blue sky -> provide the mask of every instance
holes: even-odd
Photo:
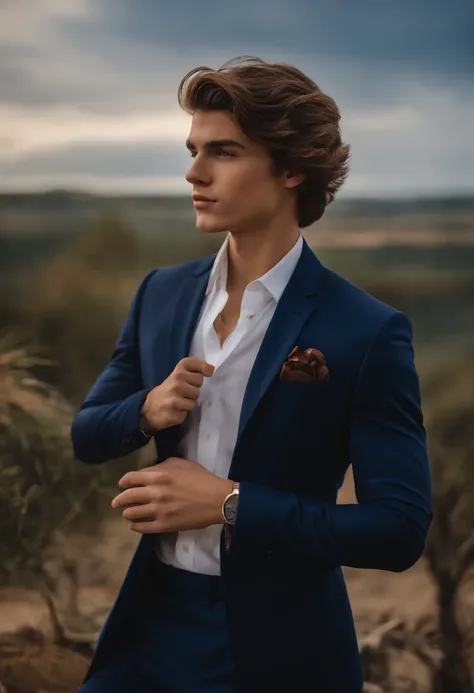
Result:
[[[398,0],[394,2],[366,0],[241,0],[237,3],[213,0],[167,2],[160,0],[3,0],[0,12],[0,189],[46,189],[52,187],[71,187],[100,192],[186,192],[184,175],[190,161],[184,143],[189,127],[189,116],[180,112],[175,98],[181,76],[196,65],[218,66],[237,55],[248,54],[293,63],[308,73],[341,106],[343,139],[352,145],[351,174],[341,194],[378,196],[434,194],[471,191],[474,187],[474,3],[470,0]]]

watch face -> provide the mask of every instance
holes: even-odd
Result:
[[[227,500],[224,507],[224,514],[226,521],[230,524],[234,524],[236,516],[238,500],[238,494],[232,494]]]

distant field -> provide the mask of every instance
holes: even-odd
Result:
[[[474,269],[474,197],[416,200],[341,200],[334,203],[319,223],[305,231],[305,235],[321,256],[340,268],[353,268],[355,263],[368,269],[378,268],[391,269],[395,266],[438,269]],[[54,191],[49,193],[33,195],[0,195],[0,271],[5,274],[27,271],[65,249],[76,238],[109,215],[118,218],[135,233],[151,258],[161,262],[156,253],[166,247],[166,262],[172,263],[179,260],[181,249],[192,246],[192,253],[207,254],[208,246],[200,248],[201,237],[194,224],[194,212],[189,197],[132,197],[108,198],[63,191]]]
[[[387,302],[404,310],[412,317],[419,340],[425,342],[442,334],[460,334],[474,322],[474,197],[416,200],[339,200],[331,207],[320,222],[303,233],[324,263]],[[58,191],[42,195],[0,195],[0,280],[18,290],[28,291],[28,277],[33,276],[37,268],[72,245],[82,234],[100,225],[104,218],[116,218],[135,236],[141,259],[134,269],[138,276],[152,267],[179,263],[191,258],[207,255],[218,247],[222,235],[213,239],[202,235],[195,229],[194,214],[189,198],[131,197],[109,198]]]
[[[464,244],[453,244],[442,242],[436,245],[400,245],[390,244],[373,246],[333,247],[327,245],[319,246],[316,234],[310,243],[324,263],[343,273],[354,273],[378,271],[392,271],[400,269],[464,272],[474,271],[474,243]],[[31,236],[5,237],[0,239],[0,274],[4,279],[8,276],[29,272],[70,246],[79,233],[75,234],[39,234]],[[189,225],[187,233],[176,236],[169,231],[169,227],[165,226],[166,231],[157,228],[155,237],[141,237],[140,242],[144,252],[145,262],[154,265],[179,263],[183,247],[188,247],[196,257],[207,254],[209,249],[201,243],[199,233]],[[162,258],[166,247],[166,259]]]
[[[53,191],[45,194],[0,194],[0,236],[67,234],[74,233],[97,221],[105,214],[114,214],[123,219],[142,235],[153,235],[160,229],[167,227],[175,234],[186,234],[190,224],[193,225],[194,213],[190,197],[102,197],[64,191]],[[317,225],[319,235],[323,236],[330,230],[338,234],[348,232],[353,233],[380,232],[384,234],[409,232],[415,230],[419,233],[458,234],[474,234],[474,193],[472,197],[399,200],[341,199],[330,206],[323,218]]]

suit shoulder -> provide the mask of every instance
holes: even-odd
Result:
[[[216,254],[193,260],[177,265],[162,267],[155,271],[156,277],[157,280],[166,281],[170,280],[181,279],[191,274],[199,274],[211,268]]]
[[[410,319],[401,311],[389,305],[330,269],[325,268],[327,273],[325,287],[326,301],[332,314],[338,316],[341,327],[345,333],[349,328],[353,334],[358,334],[368,344],[374,339],[385,329],[400,329],[412,337],[412,325]]]
[[[400,315],[400,311],[372,295],[367,291],[356,285],[344,277],[331,270],[326,267],[327,277],[326,287],[331,292],[333,300],[344,305],[346,310],[356,310],[360,312],[360,317],[366,316],[371,319],[376,319],[384,322],[396,315]]]
[[[191,274],[197,275],[205,271],[211,267],[216,255],[211,255],[200,259],[192,260],[182,264],[164,267],[160,267],[152,270],[146,275],[142,282],[152,289],[157,289],[170,283],[180,282]]]

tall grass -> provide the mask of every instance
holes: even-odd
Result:
[[[428,431],[433,483],[433,503],[434,517],[428,540],[426,555],[429,568],[436,584],[439,618],[440,644],[443,657],[436,679],[437,692],[442,693],[464,693],[474,686],[474,655],[471,617],[461,609],[463,588],[472,590],[472,571],[474,564],[474,366],[473,358],[474,340],[467,337],[463,340],[446,343],[433,350],[423,365],[422,373],[423,377],[426,423]]]
[[[138,464],[134,456],[92,469],[74,460],[70,440],[70,427],[74,411],[110,357],[136,281],[137,245],[133,232],[114,218],[106,218],[97,226],[93,227],[66,251],[41,268],[21,295],[13,295],[4,304],[0,314],[3,330],[0,343],[0,583],[33,579],[41,564],[42,553],[59,527],[63,532],[70,526],[80,524],[82,529],[93,528],[103,513],[122,473]]]
[[[103,511],[104,502],[110,497],[106,490],[116,476],[109,468],[91,469],[74,461],[70,442],[71,406],[56,389],[35,377],[34,368],[50,368],[52,363],[40,355],[37,350],[14,339],[11,335],[3,334],[0,340],[0,584],[34,581],[41,566],[42,553],[60,526],[63,530],[80,522],[83,527],[92,524]]]

